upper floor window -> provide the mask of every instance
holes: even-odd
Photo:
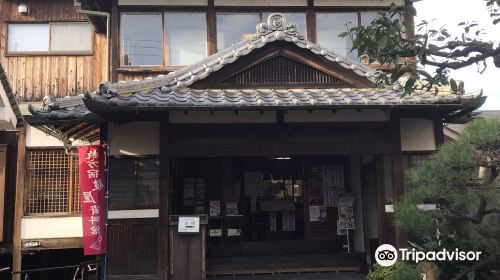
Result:
[[[380,16],[377,11],[361,11],[358,18],[358,12],[322,12],[316,13],[317,40],[320,45],[340,55],[349,57],[355,60],[359,60],[358,56],[356,51],[352,51],[352,40],[348,37],[343,38],[337,37],[340,33],[345,31],[349,28],[358,26],[358,22],[362,25],[368,25],[374,20],[378,19]]]
[[[143,65],[154,66],[162,65],[163,61],[162,50],[163,50],[162,29],[162,13],[155,14],[151,13],[145,14],[125,13],[121,15],[121,32],[120,36],[121,42],[121,64],[127,66]]]
[[[203,13],[165,13],[165,23],[166,47],[166,59],[168,65],[186,65],[194,63],[204,58],[207,53],[207,38],[206,15]]]
[[[354,59],[357,59],[357,54],[351,51],[352,47],[352,43],[351,39],[347,37],[343,39],[337,36],[342,32],[346,31],[346,28],[358,26],[358,12],[338,12],[330,13],[326,12],[324,13],[317,13],[316,15],[317,41],[321,46],[334,52],[342,56],[348,56]]]
[[[197,61],[205,57],[207,48],[207,38],[206,13],[167,12],[163,14],[159,13],[122,13],[121,18],[121,66],[152,66],[175,65],[187,65]]]
[[[244,40],[252,38],[256,31],[255,26],[261,22],[266,22],[268,17],[273,12],[265,12],[261,13],[218,13],[216,18],[217,24],[217,48],[219,51]],[[305,13],[296,12],[291,12],[289,13],[283,13],[288,20],[288,21],[296,23],[299,31],[305,36],[307,36],[306,19]]]
[[[233,44],[238,43],[244,40],[249,39],[255,34],[255,26],[261,21],[261,17],[259,13],[218,13],[216,18],[217,26],[217,48],[219,51],[225,49]]]
[[[52,23],[12,23],[8,25],[7,54],[75,54],[88,55],[92,54],[92,49],[93,35],[91,23],[81,22],[54,22]]]

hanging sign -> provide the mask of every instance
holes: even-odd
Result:
[[[106,145],[92,145],[90,146],[82,146],[78,148],[79,162],[79,174],[81,195],[83,235],[83,239],[84,255],[98,255],[106,253],[106,230],[105,226],[106,220]]]

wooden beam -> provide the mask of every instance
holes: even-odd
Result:
[[[170,205],[169,201],[170,199],[170,158],[168,152],[168,141],[169,143],[168,134],[168,117],[167,120],[162,121],[160,124],[160,187],[159,195],[160,193],[159,204],[159,234],[158,238],[159,242],[158,259],[158,273],[159,279],[164,280],[169,279],[169,228],[168,221],[169,223]]]
[[[24,214],[24,206],[25,180],[26,170],[25,172],[26,164],[26,126],[20,129],[18,136],[18,153],[16,175],[17,173],[16,180],[15,207],[14,220],[13,249],[13,264],[12,271],[18,271],[22,270],[22,256],[21,249],[22,251],[21,236],[21,224],[22,218]],[[12,280],[21,280],[21,275],[19,274],[14,274]]]

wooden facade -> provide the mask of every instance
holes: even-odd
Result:
[[[7,54],[8,23],[37,23],[87,21],[86,15],[77,14],[73,1],[63,0],[38,0],[24,1],[30,8],[30,13],[26,15],[21,15],[17,12],[19,1],[0,0],[0,9],[2,16],[0,23],[0,62],[5,69],[13,91],[19,101],[24,102],[31,102],[42,101],[45,96],[52,95],[61,97],[78,95],[94,91],[98,88],[99,84],[106,79],[105,65],[106,34],[94,33],[93,54],[83,56],[75,55],[11,55]]]
[[[199,279],[207,273],[205,229],[194,239],[197,247],[192,248],[187,238],[176,236],[176,225],[170,225],[172,215],[183,214],[181,177],[200,167],[198,161],[207,163],[206,171],[218,179],[215,192],[222,192],[222,186],[233,184],[233,162],[243,159],[293,157],[299,163],[296,171],[307,181],[312,176],[305,170],[315,164],[339,164],[345,168],[346,187],[359,201],[355,211],[363,218],[351,237],[361,257],[354,257],[342,267],[304,267],[299,271],[286,267],[282,272],[360,270],[364,256],[369,260],[374,244],[393,243],[404,247],[406,236],[393,226],[391,214],[385,209],[402,196],[404,171],[417,155],[430,154],[442,141],[442,118],[463,105],[452,103],[439,108],[432,103],[421,106],[389,102],[400,101],[396,90],[382,103],[368,95],[376,90],[372,76],[372,69],[354,61],[337,57],[317,45],[316,12],[356,12],[361,23],[361,12],[388,8],[386,1],[330,1],[296,1],[289,8],[280,0],[269,1],[269,6],[258,7],[247,1],[236,1],[244,6],[230,5],[228,1],[156,1],[112,0],[109,10],[111,22],[109,39],[102,32],[93,34],[93,55],[8,55],[6,51],[7,24],[19,22],[48,22],[87,21],[87,17],[77,13],[71,0],[25,0],[32,12],[24,16],[17,14],[18,1],[0,0],[0,10],[5,11],[0,22],[0,62],[4,66],[17,98],[24,102],[42,101],[45,95],[60,97],[80,95],[99,90],[103,94],[57,100],[39,115],[34,124],[68,142],[80,139],[109,144],[111,168],[117,168],[119,161],[125,162],[118,184],[124,192],[110,192],[111,205],[108,224],[108,275],[110,279],[168,279],[190,269],[189,264],[176,256],[186,251],[203,256],[190,271],[198,273],[188,279]],[[207,55],[215,54],[217,49],[216,13],[221,12],[303,12],[307,22],[307,41],[293,33],[289,40],[279,39],[255,48],[227,63],[219,56],[220,67],[204,68],[195,64],[183,74],[184,66],[130,67],[120,65],[120,16],[122,12],[148,12],[205,11],[207,22]],[[20,227],[25,215],[72,217],[79,211],[76,160],[59,149],[56,163],[62,166],[57,182],[44,182],[38,185],[43,166],[43,149],[26,148],[26,130],[19,132],[17,174],[18,186],[54,191],[53,201],[41,194],[30,202],[21,191],[15,194],[14,236],[13,240],[14,270],[22,269],[22,251],[37,251],[23,246]],[[326,212],[333,219],[325,223],[309,222],[309,203],[299,209],[304,229],[298,239],[272,246],[247,244],[249,254],[267,254],[282,250],[287,254],[341,252],[344,238],[336,235],[338,212],[333,207]],[[419,146],[408,144],[408,151],[401,148],[408,141],[400,130],[405,118],[424,125],[427,130],[421,133],[425,143]],[[42,238],[41,249],[81,247],[81,236],[68,238]],[[66,116],[74,108],[89,110],[88,118]],[[106,73],[106,45],[110,40],[110,72]],[[176,70],[175,83],[157,74],[165,74]],[[133,193],[124,204],[118,205],[130,186]],[[84,7],[98,7],[98,1],[82,0]],[[144,172],[137,166],[147,166],[146,159],[154,166]],[[190,104],[182,103],[188,94],[194,101]],[[118,105],[109,101],[116,97],[123,98]],[[136,100],[125,101],[137,94],[142,96]],[[99,87],[108,74],[111,80]],[[138,161],[127,166],[126,159]],[[368,221],[369,214],[373,214],[375,222]],[[148,97],[155,100],[143,104]],[[64,105],[75,101],[76,106]],[[303,199],[310,200],[308,192]]]

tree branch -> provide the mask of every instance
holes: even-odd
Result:
[[[425,65],[429,65],[444,69],[445,68],[449,68],[454,70],[469,66],[478,62],[484,61],[486,59],[490,57],[494,57],[498,55],[500,55],[500,47],[490,52],[485,52],[479,55],[472,57],[468,58],[467,60],[455,62],[446,61],[442,62],[438,62],[425,59],[422,59],[421,63]]]
[[[497,264],[498,262],[499,256],[497,255],[491,255],[486,259],[462,271],[455,276],[452,280],[459,280],[463,278],[470,272],[476,271],[490,266],[490,265]]]

